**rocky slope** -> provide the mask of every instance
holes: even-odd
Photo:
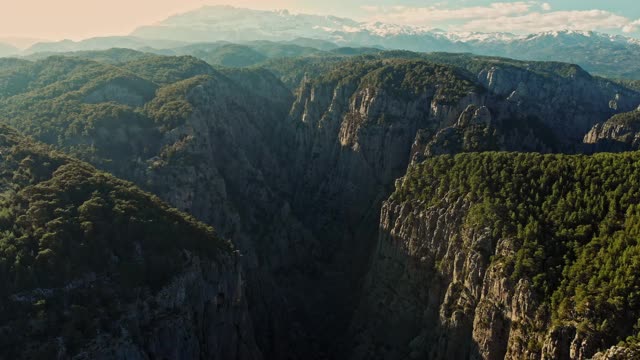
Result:
[[[596,124],[585,136],[584,143],[589,145],[594,151],[626,151],[637,150],[640,145],[640,110],[630,112],[616,115],[604,122]]]
[[[316,262],[325,263],[323,273],[335,274],[326,288],[333,294],[340,290],[341,298],[323,301],[338,301],[333,308],[349,308],[360,294],[351,285],[361,283],[372,250],[370,238],[375,234],[379,206],[390,191],[394,180],[404,174],[409,163],[435,154],[490,150],[576,151],[584,134],[596,122],[614,111],[617,98],[622,108],[633,108],[640,100],[636,92],[608,83],[603,83],[578,69],[576,74],[565,77],[552,65],[536,72],[523,66],[478,61],[466,66],[467,72],[450,66],[438,66],[422,61],[392,59],[379,61],[347,61],[325,75],[303,80],[290,114],[297,127],[296,173],[303,174],[295,192],[294,210],[322,242],[325,253],[319,253]],[[317,316],[336,325],[346,313],[335,317]],[[357,257],[344,258],[342,254],[364,254]],[[582,94],[575,98],[568,94]],[[327,295],[315,297],[325,299]]]
[[[239,256],[228,242],[222,240],[208,227],[185,214],[172,209],[155,197],[138,189],[133,185],[22,137],[6,127],[0,127],[0,273],[4,285],[0,304],[1,334],[0,351],[2,359],[114,359],[118,358],[137,359],[167,358],[176,359],[212,358],[261,359],[261,353],[256,344],[247,305],[244,276]]]
[[[637,265],[635,240],[627,243],[622,233],[634,233],[638,191],[634,178],[637,169],[637,153],[618,155],[603,154],[589,157],[549,156],[517,154],[485,153],[434,158],[412,167],[403,179],[398,180],[396,191],[382,207],[379,238],[361,307],[352,329],[355,340],[350,356],[355,359],[420,359],[548,359],[633,358],[633,348],[607,348],[638,334],[632,325],[638,315],[633,293],[636,280],[609,273],[607,262],[615,261],[620,273],[634,268],[623,256]],[[591,208],[596,199],[612,202],[608,215]],[[620,295],[620,309],[605,308],[605,302]],[[589,184],[598,182],[607,178],[614,182],[589,190]],[[621,189],[628,192],[629,198],[620,199],[615,194]],[[612,250],[618,240],[626,244],[617,250]],[[613,173],[624,173],[623,177],[612,177]],[[612,291],[611,283],[619,290]]]
[[[194,110],[181,124],[163,134],[158,155],[146,160],[132,178],[173,205],[217,227],[222,235],[233,240],[242,251],[244,265],[249,275],[249,296],[257,332],[265,335],[258,339],[266,354],[274,358],[284,357],[292,348],[291,341],[300,335],[300,329],[284,327],[295,322],[290,312],[300,305],[302,296],[300,287],[290,285],[307,266],[313,243],[313,237],[295,217],[287,200],[291,179],[282,162],[289,138],[287,129],[277,123],[285,118],[291,95],[283,88],[278,92],[279,83],[271,74],[262,72],[228,74],[236,81],[225,78],[204,79],[186,89],[185,99]],[[265,99],[264,94],[271,94],[271,99]]]

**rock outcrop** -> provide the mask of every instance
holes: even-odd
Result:
[[[100,334],[77,352],[73,359],[131,359],[135,360],[162,359],[188,360],[201,358],[258,360],[263,358],[255,339],[251,318],[248,311],[244,276],[241,269],[240,259],[237,255],[219,259],[215,262],[205,261],[187,253],[188,260],[191,265],[181,273],[175,275],[171,282],[154,294],[140,288],[138,300],[126,305],[124,312],[113,326],[122,330],[117,334]],[[62,341],[58,350],[58,358],[63,359],[68,355]]]
[[[493,164],[524,164],[527,158],[541,155],[512,154],[492,157],[492,152],[474,157],[470,154],[425,162],[411,166],[407,175],[396,182],[396,191],[382,206],[378,240],[365,286],[365,291],[351,327],[352,344],[345,355],[352,359],[545,359],[576,360],[617,358],[632,359],[635,350],[631,348],[607,348],[636,333],[626,318],[614,318],[613,332],[591,325],[591,317],[599,320],[596,309],[559,311],[559,298],[572,296],[558,289],[573,281],[588,282],[589,278],[572,279],[573,273],[566,270],[544,285],[552,288],[541,291],[539,275],[524,275],[518,269],[528,241],[521,230],[526,225],[514,220],[527,213],[520,206],[501,205],[495,208],[487,201],[514,179],[522,179],[523,174],[507,167],[501,175],[488,169]],[[562,247],[560,238],[553,237],[551,230],[545,230],[540,242],[549,241],[554,250]],[[572,175],[568,189],[591,181],[589,175]],[[534,260],[552,264],[551,254],[545,258],[546,244],[536,248],[542,255]],[[554,195],[541,190],[534,197],[538,199],[558,199],[557,186]],[[461,171],[458,165],[465,163],[476,170],[485,169],[474,173]],[[625,170],[626,165],[609,168],[603,178],[610,178],[610,172]],[[524,172],[541,176],[540,169],[528,166]],[[457,172],[448,179],[439,177],[455,167]],[[592,161],[599,165],[612,160],[601,157]],[[629,155],[621,159],[621,164],[634,164]],[[617,184],[610,188],[605,186],[597,191],[605,192],[616,190]],[[563,159],[557,156],[544,158],[551,163]],[[536,207],[536,200],[530,199],[525,206]],[[567,167],[563,171],[574,173],[573,167]],[[499,204],[508,204],[510,200],[500,199]],[[602,241],[594,236],[585,241]],[[545,224],[546,229],[559,225]],[[539,272],[545,273],[551,269],[543,268]],[[538,222],[529,217],[529,224]],[[558,257],[568,256],[560,251]],[[595,218],[588,221],[606,221]],[[624,304],[625,309],[635,305]],[[454,178],[457,184],[449,185]],[[570,259],[563,266],[570,266]]]
[[[640,351],[636,348],[631,348],[625,347],[615,346],[605,351],[598,353],[594,355],[593,360],[622,360],[635,359],[640,357]]]
[[[619,114],[604,122],[596,124],[584,137],[584,143],[588,145],[593,151],[630,151],[640,149],[640,110],[636,110],[631,112]]]

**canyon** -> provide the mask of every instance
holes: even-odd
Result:
[[[467,224],[479,201],[463,194],[446,194],[435,204],[399,195],[418,170],[434,159],[462,154],[530,152],[563,156],[595,152],[606,141],[606,151],[632,150],[636,144],[633,123],[620,130],[616,117],[633,114],[640,104],[640,91],[590,74],[577,65],[511,60],[469,55],[382,52],[360,56],[237,69],[216,69],[195,58],[145,55],[133,60],[113,59],[109,62],[56,56],[34,62],[6,63],[0,76],[0,119],[17,130],[132,183],[179,210],[214,228],[218,237],[229,240],[235,249],[221,259],[202,259],[193,253],[173,279],[134,301],[125,317],[154,328],[134,336],[88,335],[75,354],[57,351],[58,358],[149,358],[324,359],[334,358],[523,359],[634,358],[632,346],[617,346],[623,334],[613,339],[580,332],[570,318],[553,322],[548,298],[537,293],[533,278],[524,272],[515,279],[496,257],[514,256],[524,245],[517,239],[491,236],[491,224],[481,228]]]

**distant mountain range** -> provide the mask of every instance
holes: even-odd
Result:
[[[422,27],[387,24],[379,22],[366,23],[340,17],[290,13],[286,11],[263,11],[223,6],[211,6],[173,16],[158,24],[140,27],[129,36],[94,38],[76,42],[68,40],[51,43],[37,43],[22,53],[25,54],[101,50],[117,47],[144,50],[174,49],[191,43],[218,42],[244,43],[259,40],[286,42],[301,38],[308,39],[304,46],[324,50],[340,47],[365,47],[385,49],[399,49],[423,52],[468,52],[484,55],[500,56],[524,60],[557,61],[575,63],[595,74],[616,78],[640,79],[640,63],[636,62],[640,54],[640,40],[626,37],[589,31],[559,31],[525,35],[518,35],[507,33],[472,33],[452,32]],[[13,55],[16,51],[7,50],[0,46],[0,56]]]
[[[30,54],[48,52],[66,52],[77,51],[106,50],[112,48],[127,48],[132,49],[155,48],[161,49],[181,46],[188,42],[168,40],[143,39],[131,36],[112,36],[110,37],[97,37],[79,41],[66,40],[55,42],[40,42],[33,45],[24,51],[24,54]]]
[[[0,44],[0,57],[12,56],[17,54],[21,51],[19,49],[9,44],[1,43]]]

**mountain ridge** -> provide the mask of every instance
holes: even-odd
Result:
[[[640,79],[640,66],[636,60],[640,55],[640,40],[619,35],[614,35],[592,31],[560,30],[529,34],[458,32],[426,27],[390,24],[381,22],[364,22],[342,17],[294,13],[284,10],[278,11],[256,10],[227,6],[210,6],[172,16],[156,24],[139,27],[127,36],[92,38],[76,42],[68,40],[50,43],[39,43],[18,54],[26,55],[43,52],[63,52],[89,50],[101,50],[117,47],[160,52],[199,42],[203,43],[228,42],[243,45],[253,41],[294,42],[298,39],[314,39],[298,45],[325,51],[332,47],[362,47],[405,50],[421,52],[451,52],[508,57],[522,60],[555,61],[576,63],[592,73],[612,78]]]

